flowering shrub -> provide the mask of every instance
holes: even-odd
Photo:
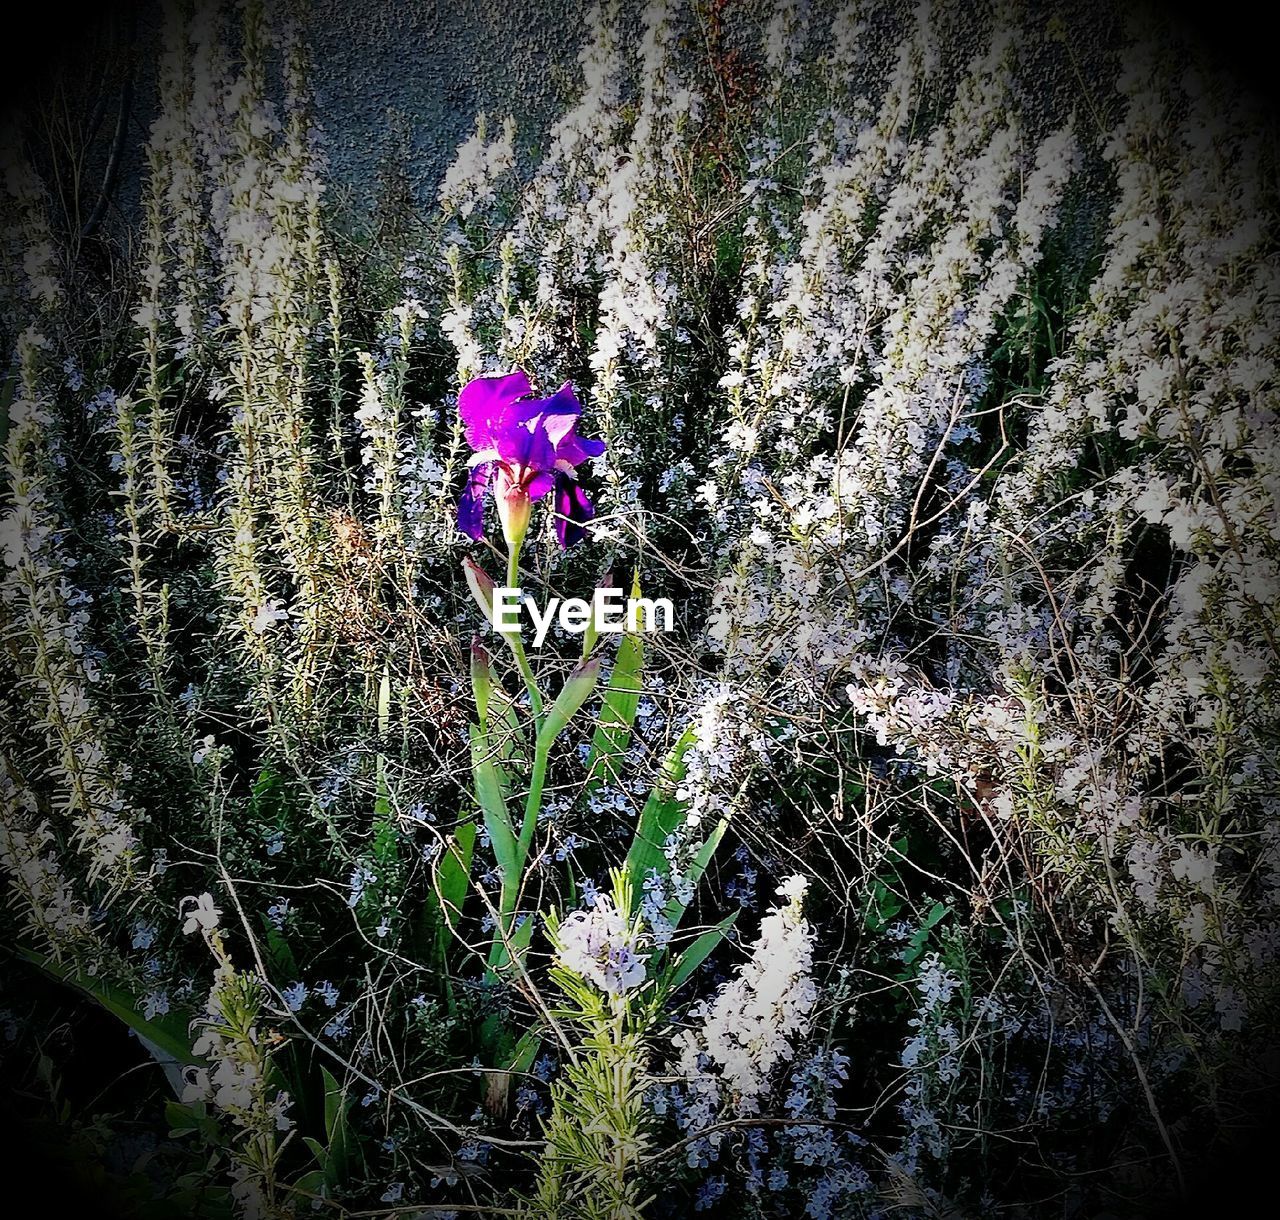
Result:
[[[485,1214],[576,1217],[1090,1214],[1173,1196],[1232,1122],[1239,1084],[1271,1070],[1280,921],[1276,686],[1280,665],[1274,132],[1241,91],[1168,28],[1133,28],[1085,71],[1062,21],[1042,27],[1016,6],[773,3],[763,32],[725,0],[596,5],[585,20],[580,79],[544,138],[481,115],[432,199],[405,214],[390,195],[366,215],[331,189],[304,25],[289,2],[168,6],[137,213],[89,241],[51,182],[59,165],[31,123],[5,137],[5,432],[0,864],[6,883],[5,1071],[90,1161],[110,1165],[114,1124],[143,1115],[155,1168],[127,1191],[212,1216]],[[532,663],[519,629],[490,630],[494,565],[539,604],[629,575],[632,595],[673,599],[675,633],[551,631]],[[115,1114],[62,1100],[43,1029],[70,997],[137,1036],[139,1071]]]

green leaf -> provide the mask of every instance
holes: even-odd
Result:
[[[924,953],[931,931],[949,912],[950,908],[943,903],[939,902],[933,905],[918,929],[911,937],[902,953],[902,959],[905,965],[910,965]]]
[[[216,1120],[209,1115],[203,1103],[188,1105],[175,1101],[166,1101],[164,1107],[165,1120],[171,1136],[183,1135],[193,1131],[204,1131],[211,1126],[216,1126]]]
[[[519,955],[530,945],[535,923],[534,915],[529,915],[515,929],[511,936],[512,946]]]
[[[377,784],[374,809],[376,822],[384,825],[390,822],[392,814],[392,804],[389,783],[387,776],[385,755],[379,754],[376,760],[376,780]]]
[[[445,924],[451,928],[457,926],[468,889],[471,863],[477,828],[474,822],[467,822],[457,828],[451,842],[439,862],[436,872],[436,889]]]
[[[692,889],[696,889],[728,825],[727,819],[723,819],[702,844],[685,874]],[[686,905],[673,897],[664,908],[663,917],[673,929],[678,926],[686,910]]]
[[[640,634],[627,632],[620,644],[604,697],[598,726],[594,734],[587,763],[588,773],[586,784],[588,792],[606,782],[617,783],[620,778],[620,761],[627,751],[642,689],[643,647]],[[633,579],[632,598],[640,598],[640,587],[637,574]]]
[[[642,895],[644,882],[651,871],[665,877],[670,867],[663,849],[668,837],[682,824],[686,810],[686,803],[674,797],[674,791],[685,774],[684,755],[696,739],[691,729],[681,737],[664,762],[662,778],[651,792],[641,813],[625,865],[626,872],[630,880],[634,906]]]
[[[282,985],[287,985],[301,977],[292,951],[281,931],[269,917],[263,915],[262,920],[266,945],[266,960],[275,981]]]
[[[489,735],[500,759],[505,763],[515,763],[519,766],[527,766],[528,754],[524,732],[515,703],[500,686],[495,684],[490,697]]]
[[[389,668],[385,667],[379,685],[377,714],[379,735],[385,737],[389,731],[391,696],[389,674]]]
[[[348,1113],[354,1103],[352,1098],[329,1071],[322,1067],[321,1072],[325,1090],[325,1129],[328,1146],[321,1164],[325,1172],[326,1180],[332,1185],[338,1184],[346,1173],[350,1144],[347,1119]]]
[[[873,886],[870,904],[865,921],[868,932],[879,933],[890,923],[902,909],[904,902],[883,881],[876,879]]]
[[[321,1066],[321,1075],[325,1091],[324,1119],[326,1139],[331,1142],[338,1127],[345,1119],[345,1091],[328,1069]]]
[[[670,977],[666,982],[664,990],[668,993],[674,992],[692,975],[727,935],[728,931],[736,922],[739,912],[735,912],[711,929],[697,937],[679,956],[673,964]]]
[[[530,1029],[520,1038],[507,1061],[506,1069],[511,1072],[519,1073],[528,1071],[533,1062],[542,1043],[542,1033],[535,1029]]]
[[[303,1141],[313,1154],[322,1172],[327,1166],[328,1154],[323,1144],[313,1137],[304,1136]],[[319,1180],[324,1181],[323,1172]]]
[[[251,807],[256,816],[266,818],[271,816],[278,808],[284,793],[284,784],[279,774],[269,765],[264,765],[254,780],[251,791]]]
[[[318,1195],[323,1197],[324,1189],[327,1184],[323,1170],[313,1170],[305,1173],[295,1180],[293,1184],[293,1189],[307,1195]],[[308,1144],[314,1144],[315,1140],[307,1140]]]
[[[64,967],[47,957],[25,948],[16,948],[15,954],[58,981],[80,990],[176,1061],[191,1065],[199,1062],[192,1050],[188,1035],[189,1017],[176,1010],[157,1018],[147,1019],[138,1011],[136,999],[123,989]]]
[[[522,960],[531,942],[535,919],[531,914],[514,928],[505,942],[501,936],[496,935],[492,943],[487,963],[489,970],[495,974],[504,970],[510,962]]]
[[[504,786],[500,770],[491,755],[486,734],[474,723],[470,728],[472,767],[476,795],[499,867],[510,883],[515,884],[519,879],[518,845],[503,795]]]

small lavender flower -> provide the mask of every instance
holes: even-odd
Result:
[[[158,1016],[166,1014],[170,1011],[170,1004],[167,995],[162,991],[154,991],[143,997],[142,1014],[146,1020],[152,1020]]]
[[[365,865],[357,865],[352,872],[349,882],[349,893],[347,901],[349,907],[355,908],[359,903],[367,886],[377,881],[377,875]]]
[[[610,898],[601,895],[591,911],[575,911],[561,924],[556,933],[557,957],[561,966],[577,974],[610,995],[620,995],[643,984],[647,955],[638,953],[632,941],[632,932]]]
[[[720,1200],[727,1188],[727,1180],[724,1175],[706,1178],[698,1190],[695,1202],[695,1210],[702,1211],[711,1208]]]
[[[557,1065],[555,1059],[546,1053],[536,1059],[533,1068],[534,1076],[545,1083],[550,1081],[556,1070]]]
[[[145,923],[138,923],[135,928],[131,942],[132,948],[142,950],[151,948],[155,941],[158,930],[153,925]]]
[[[351,1022],[348,1014],[344,1013],[336,1016],[324,1027],[323,1033],[325,1037],[339,1039],[347,1037],[351,1031]]]

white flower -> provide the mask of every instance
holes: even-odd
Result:
[[[625,920],[607,896],[599,896],[592,910],[574,912],[560,926],[556,933],[557,959],[563,967],[579,975],[609,995],[620,995],[643,984],[647,955],[638,953]]]
[[[792,1058],[796,1041],[807,1032],[818,994],[811,976],[814,934],[801,912],[801,902],[808,880],[798,875],[786,880],[777,891],[790,899],[788,906],[773,910],[762,920],[760,936],[749,960],[702,1010],[704,1023],[699,1036],[687,1030],[682,1036],[682,1064],[687,1071],[696,1063],[699,1050],[721,1068],[722,1076],[736,1097],[739,1111],[746,1114],[756,1109],[756,1099],[766,1088],[770,1072],[779,1064]]]
[[[189,896],[182,901],[183,908],[189,903],[193,904],[186,912],[182,933],[189,934],[198,931],[205,933],[215,930],[222,912],[214,904],[211,894],[206,892],[198,896]]]
[[[784,880],[782,884],[778,886],[775,892],[780,896],[786,898],[798,906],[802,903],[809,884],[808,879],[800,874],[795,874]]]
[[[257,634],[263,634],[277,622],[288,618],[288,611],[284,609],[278,599],[268,599],[257,611],[251,625],[251,629]]]

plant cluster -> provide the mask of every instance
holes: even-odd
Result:
[[[544,137],[482,115],[429,202],[354,208],[326,166],[303,15],[289,0],[168,3],[137,216],[88,239],[70,225],[31,127],[5,136],[0,864],[6,887],[5,1060],[37,1118],[54,1116],[103,1164],[121,1141],[102,1102],[68,1103],[43,1021],[52,979],[132,1029],[149,1064],[121,1109],[151,1114],[149,1168],[114,1175],[141,1213],[252,1217],[512,1215],[557,1218],[1087,1215],[1164,1198],[1272,1072],[1280,914],[1278,364],[1274,131],[1236,86],[1161,25],[1127,30],[1121,48],[1082,69],[1071,30],[1007,4],[773,1],[764,29],[726,0],[602,0],[585,19],[579,81]],[[549,631],[543,648],[487,625],[496,571],[539,603],[616,584],[676,605],[672,634]],[[1073,89],[1037,88],[1047,61]]]

